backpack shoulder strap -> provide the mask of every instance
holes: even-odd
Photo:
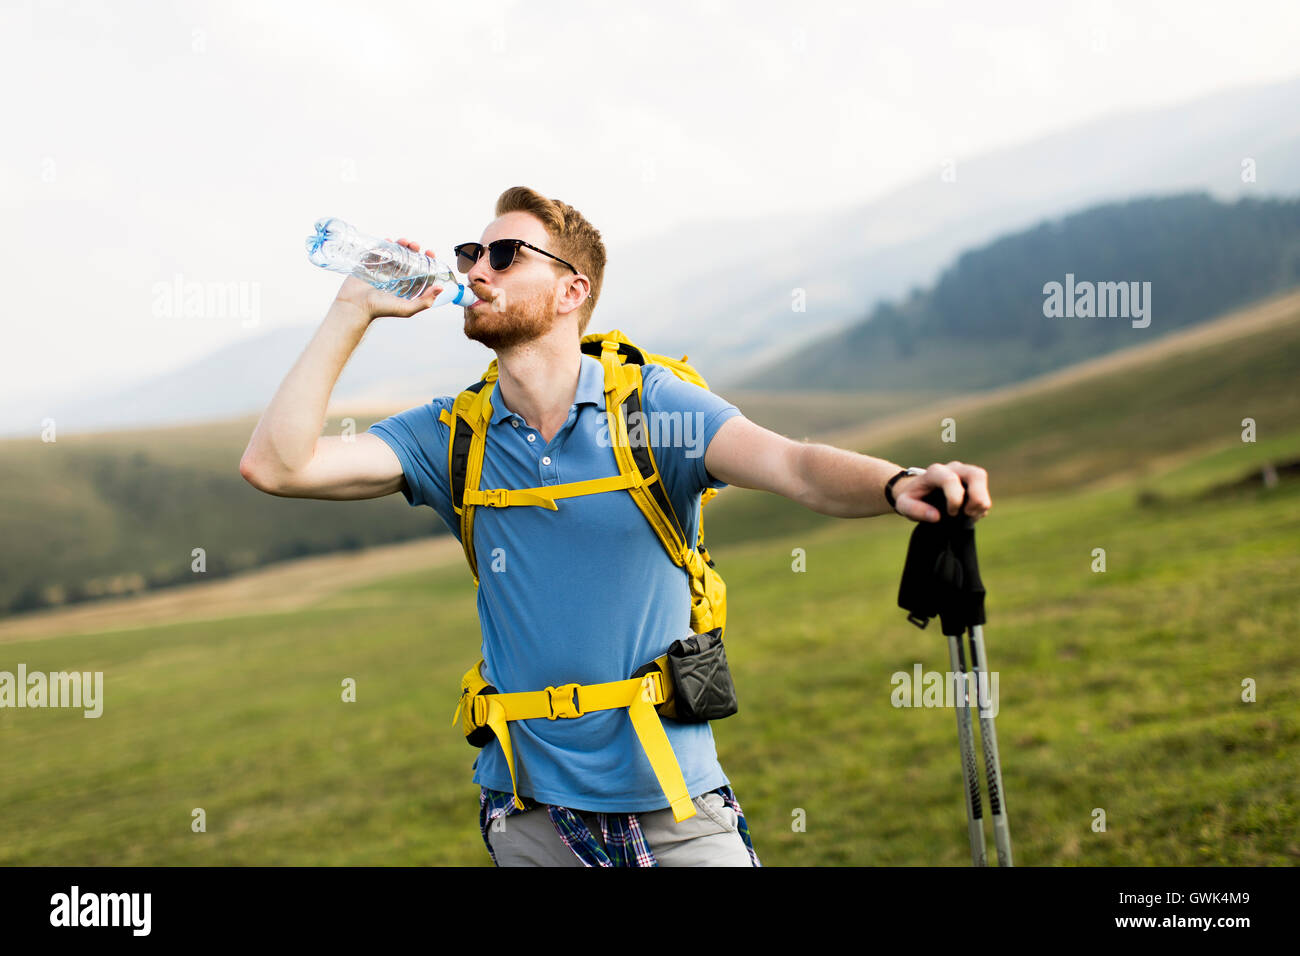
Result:
[[[451,433],[448,444],[448,473],[452,505],[460,520],[461,541],[476,587],[479,581],[473,541],[474,507],[464,505],[465,491],[477,489],[481,478],[487,426],[491,416],[490,393],[494,390],[486,377],[458,394],[450,411],[443,409],[439,418],[450,427]]]
[[[726,616],[725,585],[703,543],[703,522],[701,517],[696,542],[689,542],[683,525],[676,514],[656,464],[650,442],[644,432],[634,441],[629,437],[628,420],[644,422],[644,413],[631,418],[633,412],[643,413],[642,398],[643,387],[642,366],[647,358],[661,358],[636,348],[616,330],[605,335],[585,338],[582,350],[597,349],[605,372],[605,393],[611,442],[621,473],[639,475],[641,481],[628,489],[673,562],[687,572],[691,595],[691,627],[699,634],[718,627],[721,636]],[[703,503],[716,495],[716,488],[700,496]],[[691,375],[703,386],[703,380],[690,368]],[[675,373],[684,378],[675,366],[669,366]]]
[[[702,519],[696,542],[688,542],[686,532],[672,504],[643,427],[639,424],[635,441],[629,433],[628,422],[644,422],[642,365],[649,361],[666,361],[677,375],[707,387],[690,366],[641,350],[615,330],[584,337],[580,350],[601,360],[608,427],[619,474],[606,478],[538,488],[480,490],[487,430],[497,378],[495,359],[481,380],[458,394],[450,411],[444,409],[439,418],[452,429],[448,445],[448,468],[452,505],[460,520],[460,540],[477,588],[479,581],[473,538],[475,508],[484,504],[500,507],[534,505],[556,510],[554,498],[627,489],[672,561],[687,572],[692,592],[692,627],[702,633],[725,622],[725,588],[704,545]],[[717,492],[711,488],[702,495],[702,502],[711,499]]]
[[[453,509],[458,516],[461,544],[477,587],[479,581],[473,531],[476,507],[486,505],[495,507],[538,506],[558,511],[555,499],[625,489],[638,480],[634,473],[623,473],[605,478],[525,489],[480,489],[486,446],[487,430],[492,414],[492,400],[496,381],[495,362],[484,378],[458,395],[451,410],[443,409],[439,417],[451,430],[448,446],[448,465],[449,487]]]
[[[604,371],[604,391],[611,444],[621,473],[640,476],[640,487],[629,488],[630,493],[674,563],[685,567],[686,534],[669,497],[643,429],[633,442],[627,422],[644,422],[642,401],[643,381],[640,361],[625,361],[630,351],[641,357],[642,353],[629,343],[621,345],[614,339],[605,339],[600,345],[599,355]]]

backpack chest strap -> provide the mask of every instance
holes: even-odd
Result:
[[[572,497],[630,488],[640,484],[638,475],[620,475],[550,486],[543,486],[527,489],[465,489],[462,501],[465,505],[499,507],[524,506],[537,506],[553,510],[559,510],[554,499]]]

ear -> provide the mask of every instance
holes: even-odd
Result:
[[[561,296],[557,312],[562,315],[577,311],[586,303],[590,293],[590,283],[586,276],[580,274],[572,277],[565,291]]]

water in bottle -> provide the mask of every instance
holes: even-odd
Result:
[[[360,279],[381,290],[405,299],[416,298],[432,285],[442,285],[443,289],[431,306],[448,304],[471,306],[478,300],[473,292],[458,280],[451,269],[434,259],[393,242],[365,235],[338,218],[328,217],[316,221],[314,234],[307,239],[306,246],[310,260],[318,266]]]

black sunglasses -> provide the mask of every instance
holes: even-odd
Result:
[[[489,264],[494,271],[504,271],[512,265],[519,247],[526,247],[561,262],[576,274],[581,274],[572,264],[523,240],[517,239],[498,239],[488,244]],[[463,274],[468,273],[482,256],[485,247],[479,242],[469,242],[458,245],[454,248],[457,259],[458,270]]]

